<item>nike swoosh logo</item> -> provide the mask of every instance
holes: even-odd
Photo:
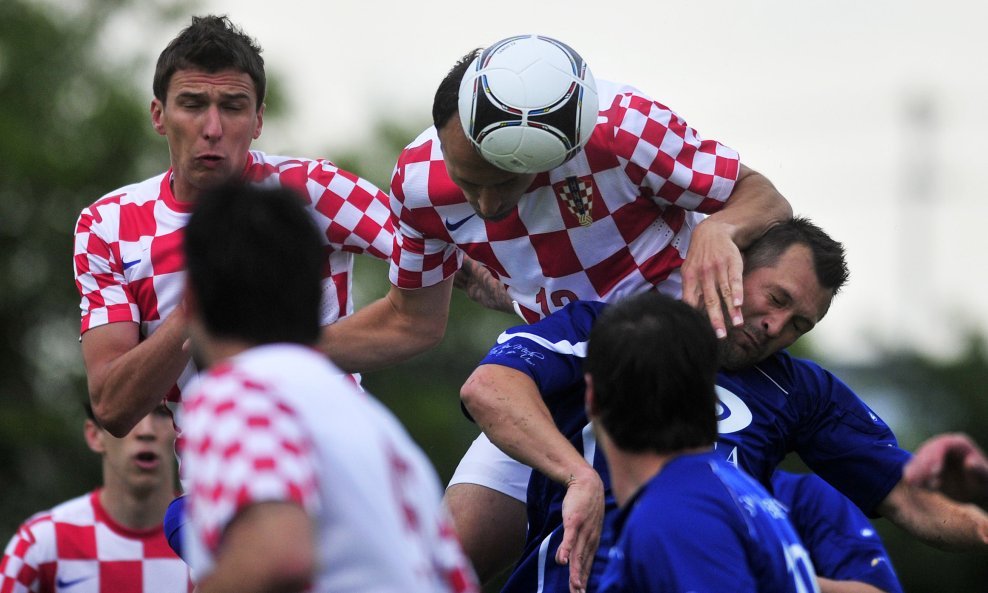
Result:
[[[84,581],[89,580],[92,576],[84,576],[79,578],[67,580],[63,579],[60,577],[57,578],[57,584],[58,588],[69,588]]]
[[[123,269],[126,270],[141,262],[141,258],[135,260],[127,262],[127,261],[123,262]]]
[[[469,220],[477,214],[475,213],[455,222],[450,222],[448,218],[444,219],[444,224],[449,231],[454,231],[459,228]]]

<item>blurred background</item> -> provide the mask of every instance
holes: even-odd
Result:
[[[800,213],[811,217],[847,246],[852,279],[820,327],[796,346],[800,354],[818,359],[851,385],[893,428],[909,450],[933,433],[960,429],[988,444],[988,317],[985,221],[988,215],[982,180],[988,153],[978,142],[988,133],[985,5],[951,0],[787,2],[783,0],[681,3],[629,0],[596,14],[583,2],[505,0],[489,18],[452,0],[424,3],[225,0],[1,0],[0,9],[0,538],[4,543],[24,517],[95,486],[99,464],[81,440],[85,381],[78,343],[79,312],[71,265],[73,225],[81,209],[115,187],[153,175],[168,167],[166,142],[152,132],[147,113],[156,54],[196,13],[226,13],[261,43],[267,62],[270,89],[264,134],[255,146],[270,153],[326,157],[386,188],[399,149],[428,124],[432,91],[459,55],[510,34],[535,31],[563,38],[582,53],[598,77],[631,82],[678,112],[705,137],[717,139],[739,150],[745,163],[770,177]],[[446,338],[440,348],[396,368],[366,375],[364,384],[399,414],[446,480],[477,431],[459,412],[458,388],[501,330],[515,322],[511,316],[485,311],[457,295]],[[907,591],[985,591],[988,565],[983,555],[944,554],[907,539],[881,520],[877,522]],[[356,288],[358,307],[387,291],[387,269],[369,258],[358,258]]]

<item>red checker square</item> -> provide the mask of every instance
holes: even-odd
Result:
[[[668,180],[672,176],[676,166],[675,159],[666,153],[660,150],[649,167],[650,171]],[[667,182],[663,185],[670,185],[672,184]]]
[[[655,284],[665,280],[673,270],[677,269],[682,265],[683,261],[679,254],[678,250],[671,246],[664,249],[659,253],[654,255],[643,262],[638,266],[641,273],[650,283]]]
[[[282,168],[278,176],[278,180],[281,186],[288,188],[296,192],[301,197],[307,194],[307,188],[308,178],[306,166],[287,166],[293,163],[298,163],[298,161],[288,161],[282,164]]]
[[[354,233],[369,244],[373,243],[382,230],[382,225],[371,218],[363,215],[354,229]]]
[[[716,159],[715,168],[714,172],[717,176],[733,180],[737,178],[739,171],[739,160],[732,158],[726,158],[719,156]]]
[[[483,264],[496,276],[500,278],[504,278],[508,276],[507,272],[498,259],[490,244],[485,242],[483,243],[473,243],[465,244],[460,246],[467,256]]]
[[[426,237],[438,237],[448,242],[453,242],[452,239],[444,225],[442,218],[436,210],[431,208],[418,208],[413,211],[412,218],[414,221],[413,226]],[[403,220],[408,220],[411,218],[403,214]]]
[[[489,241],[508,241],[524,237],[530,233],[524,223],[519,216],[517,207],[505,218],[498,221],[485,221],[485,230]]]
[[[709,195],[714,181],[714,176],[709,174],[701,173],[694,171],[692,180],[690,184],[690,191],[702,196]]]
[[[676,160],[681,164],[692,169],[693,167],[697,151],[697,147],[688,143],[684,143],[676,156]]]
[[[142,567],[142,562],[138,560],[132,560],[130,561],[108,561],[100,562],[99,566],[100,586],[99,593],[122,593],[120,587],[122,583],[134,583],[134,590],[140,590],[139,584],[143,582]]]
[[[428,194],[432,199],[434,206],[441,206],[462,203],[465,199],[461,190],[450,179],[446,171],[445,164],[443,161],[434,161],[430,163],[428,185]]]
[[[611,216],[625,243],[629,244],[642,235],[656,220],[658,213],[654,206],[644,200],[637,200],[616,210]]]
[[[130,294],[129,298],[134,300],[141,312],[143,321],[151,321],[159,319],[158,308],[158,297],[155,289],[154,278],[144,278],[136,279],[130,283],[129,288]]]
[[[321,196],[317,202],[315,207],[317,211],[329,218],[334,219],[344,204],[344,200],[334,192],[326,191]]]
[[[437,253],[427,254],[423,257],[422,268],[423,271],[430,271],[439,268],[445,264],[446,260],[445,253],[441,252]]]
[[[107,260],[110,258],[110,251],[108,246],[97,234],[90,234],[86,243],[86,249],[87,253],[80,255]]]
[[[176,556],[165,538],[155,537],[151,537],[143,540],[143,558],[175,558]]]
[[[157,226],[154,216],[155,201],[151,200],[141,204],[124,204],[120,206],[119,236],[121,241],[132,242],[138,241],[141,236],[155,235]]]
[[[667,182],[660,187],[656,195],[661,198],[671,203],[675,203],[683,193],[685,191],[683,188],[679,187],[672,183]]]
[[[532,245],[545,276],[555,278],[563,277],[581,271],[582,266],[576,253],[572,246],[569,234],[565,230],[556,232],[534,235],[530,237]]]
[[[89,560],[97,557],[95,527],[91,525],[82,526],[65,523],[55,523],[57,554],[60,559],[67,560]]]
[[[619,282],[636,268],[636,262],[627,248],[623,248],[585,271],[587,276],[598,295],[602,297],[608,294]]]
[[[183,237],[181,231],[176,231],[154,238],[151,243],[150,251],[154,275],[181,272],[184,268],[184,257],[182,247]]]

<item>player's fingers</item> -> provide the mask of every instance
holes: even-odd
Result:
[[[586,560],[582,554],[578,554],[571,559],[569,571],[569,586],[571,593],[583,593],[585,589],[586,577],[587,570],[584,569],[584,565],[588,567]]]
[[[733,326],[740,326],[743,322],[743,315],[740,308],[743,304],[743,286],[742,271],[740,267],[732,265],[728,271],[728,284],[727,293],[723,294],[724,302],[728,304],[728,308],[731,318]]]
[[[563,539],[558,548],[555,557],[556,562],[561,565],[565,565],[570,563],[570,557],[574,538],[571,534],[574,530],[570,530],[564,529],[563,534]]]

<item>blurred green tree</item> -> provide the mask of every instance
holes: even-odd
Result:
[[[0,5],[0,162],[4,163],[0,184],[0,323],[0,470],[0,533],[10,533],[25,516],[90,488],[99,480],[98,459],[87,451],[81,435],[85,381],[78,350],[78,299],[71,273],[73,223],[82,208],[109,190],[144,176],[168,163],[166,151],[152,158],[155,136],[148,123],[146,100],[151,84],[136,86],[139,60],[106,62],[110,54],[102,45],[108,24],[130,4],[129,0],[86,0],[64,8],[29,0],[4,0]],[[140,6],[143,15],[167,22],[178,8],[173,2],[168,11],[151,1]]]

